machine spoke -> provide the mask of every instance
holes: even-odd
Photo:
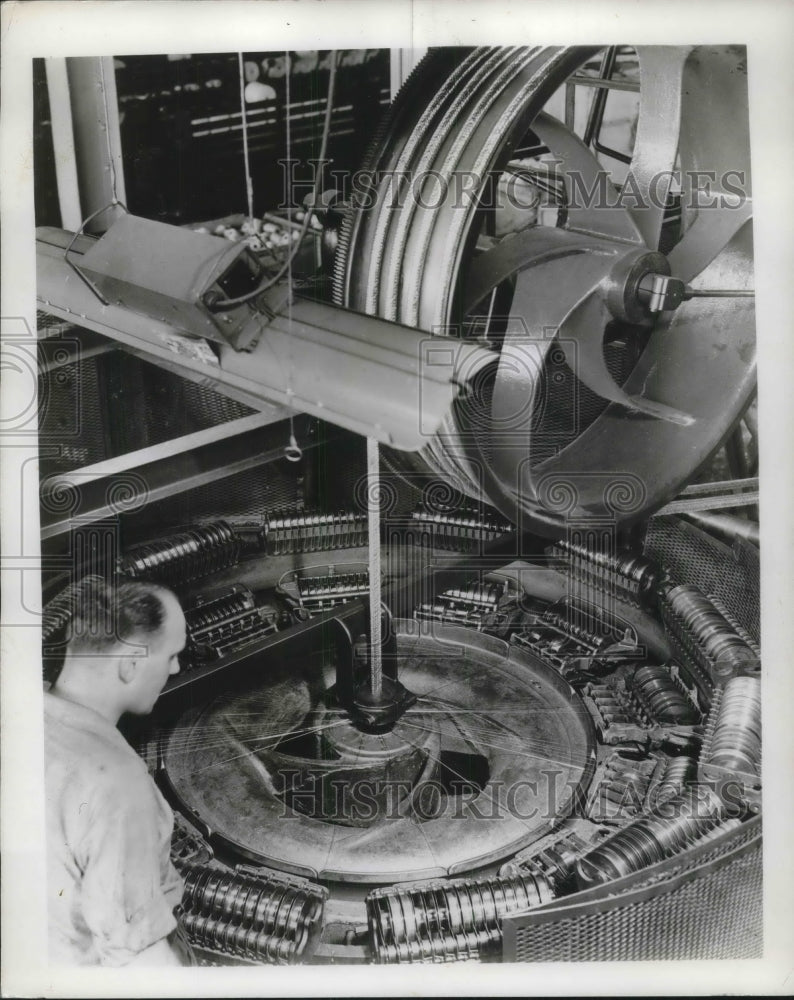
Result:
[[[596,251],[567,258],[559,258],[522,271],[517,277],[508,330],[502,349],[494,393],[492,416],[502,430],[526,429],[525,422],[515,423],[513,416],[531,411],[526,399],[542,378],[542,363],[551,345],[558,337],[575,308],[593,293],[614,263],[613,256]],[[573,270],[577,280],[567,285],[568,295],[563,294],[565,286],[560,283],[563,275],[569,276]],[[604,320],[597,333],[603,339]]]
[[[617,246],[605,240],[599,240],[589,235],[551,227],[532,227],[507,237],[492,248],[474,259],[467,278],[464,314],[470,313],[478,306],[503,282],[518,276],[518,282],[526,281],[531,268],[566,258],[597,255],[606,258],[614,258],[618,251]],[[527,296],[517,288],[516,295]]]
[[[667,256],[673,275],[689,283],[702,273],[718,256],[752,218],[752,199],[747,198],[737,208],[705,211],[698,215],[682,239]],[[749,271],[736,275],[734,288],[748,288]]]
[[[567,228],[571,230],[641,244],[644,235],[629,212],[619,204],[618,193],[596,156],[583,142],[560,121],[542,111],[533,122],[533,131],[554,155],[565,182],[567,209]]]
[[[687,414],[641,395],[630,395],[617,385],[607,367],[603,351],[603,333],[610,316],[600,290],[589,293],[571,312],[559,332],[559,343],[569,365],[581,382],[603,399],[620,404],[648,416],[685,425],[693,424],[693,418]]]
[[[679,148],[679,159],[682,182],[681,231],[686,233],[698,217],[714,214],[749,197],[751,189],[749,118],[745,50],[740,46],[700,46],[692,52],[684,67],[684,91]]]
[[[642,46],[637,48],[640,71],[640,104],[634,151],[625,186],[637,203],[630,212],[649,249],[658,249],[665,206],[677,158],[681,126],[684,67],[692,50],[691,46],[674,47]]]

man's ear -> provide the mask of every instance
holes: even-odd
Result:
[[[126,684],[132,683],[137,675],[139,663],[137,657],[129,656],[123,656],[119,658],[118,672],[119,678]]]

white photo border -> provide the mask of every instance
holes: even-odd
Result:
[[[239,996],[624,995],[789,994],[794,983],[794,886],[791,838],[794,816],[789,778],[794,752],[789,709],[794,692],[790,635],[794,608],[791,567],[794,557],[791,502],[794,492],[791,377],[794,372],[794,330],[791,283],[794,272],[794,199],[792,195],[794,88],[791,66],[794,6],[785,0],[740,0],[620,2],[553,0],[256,0],[218,3],[202,0],[103,2],[9,2],[2,4],[2,181],[2,380],[0,438],[3,613],[2,652],[2,991],[4,996]],[[252,38],[261,50],[383,47],[414,48],[443,44],[515,44],[517,40],[555,44],[635,44],[726,43],[747,45],[755,216],[762,538],[763,679],[765,781],[764,802],[765,957],[757,961],[508,965],[459,964],[439,967],[312,967],[236,969],[50,971],[47,967],[43,883],[44,840],[38,575],[39,539],[37,477],[24,478],[35,456],[29,438],[14,433],[14,420],[30,401],[30,380],[8,349],[36,328],[32,140],[32,58],[49,56],[219,52],[250,48]]]

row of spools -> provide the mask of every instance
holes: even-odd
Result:
[[[657,796],[653,807],[561,868],[552,877],[533,873],[490,878],[450,880],[375,889],[366,900],[370,943],[375,960],[382,962],[446,962],[475,957],[500,945],[504,917],[550,902],[557,896],[614,881],[675,856],[688,847],[705,842],[739,824],[744,817],[740,794],[724,795],[724,785],[714,781],[685,784],[677,793]],[[195,944],[260,961],[287,963],[299,961],[321,930],[327,891],[310,883],[296,885],[280,879],[260,879],[199,865],[187,865],[183,871],[186,880],[184,924]],[[717,692],[706,730],[701,766],[717,770],[735,786],[756,780],[760,772],[760,681],[754,677],[735,677]]]

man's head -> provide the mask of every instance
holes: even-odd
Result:
[[[179,671],[178,655],[184,647],[186,635],[185,619],[178,601],[171,591],[154,584],[134,582],[108,584],[95,578],[85,581],[76,591],[66,648],[63,668],[53,690],[117,718],[124,712],[146,714],[151,711],[169,676]]]

